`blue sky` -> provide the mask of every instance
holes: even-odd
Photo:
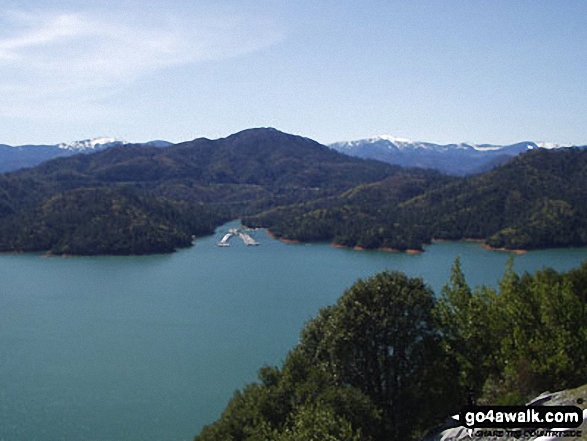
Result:
[[[162,139],[177,142],[203,136],[216,139],[249,127],[270,126],[327,143],[385,134],[425,141],[442,142],[511,143],[526,140],[587,144],[587,1],[470,0],[340,1],[323,0],[169,1],[5,1],[0,4],[0,144],[53,143],[99,136],[112,136],[131,141]]]

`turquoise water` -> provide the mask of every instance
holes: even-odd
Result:
[[[0,255],[0,440],[103,440],[190,440],[204,426],[217,418],[235,390],[256,378],[256,370],[264,364],[279,364],[297,340],[299,330],[321,307],[333,303],[358,277],[367,277],[387,268],[423,277],[437,292],[447,280],[454,259],[460,254],[469,283],[493,285],[502,275],[508,253],[486,251],[474,243],[441,243],[430,246],[424,254],[416,255],[336,249],[326,244],[294,245],[272,240],[263,230],[251,233],[262,245],[247,248],[235,238],[227,249],[214,245],[232,225],[225,225],[212,237],[199,239],[195,247],[170,255],[139,257],[106,257],[44,258],[37,254]],[[587,258],[587,249],[537,251],[515,257],[516,271],[531,271],[549,265],[560,271],[577,266]]]

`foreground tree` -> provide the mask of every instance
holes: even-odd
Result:
[[[495,354],[499,347],[499,342],[496,337],[498,331],[493,327],[498,321],[494,319],[496,293],[490,289],[482,288],[473,292],[467,283],[461,267],[461,261],[458,257],[454,263],[449,281],[443,288],[434,312],[441,334],[443,351],[452,364],[457,374],[455,386],[459,388],[460,401],[462,405],[468,404],[475,401],[481,396],[484,384],[488,376],[495,372],[496,368]]]
[[[438,337],[432,316],[434,295],[421,279],[408,278],[405,274],[385,272],[366,280],[359,280],[340,299],[336,305],[323,309],[317,317],[308,323],[302,333],[300,344],[289,354],[282,369],[264,367],[259,374],[261,384],[248,386],[242,393],[237,393],[218,422],[205,428],[195,440],[287,440],[300,439],[382,441],[408,441],[433,425],[439,417],[444,417],[449,399],[442,386],[444,368],[440,356]],[[442,409],[434,398],[443,399]]]
[[[312,323],[314,332],[307,332],[300,346],[309,345],[317,349],[317,359],[331,372],[340,386],[351,386],[363,392],[382,411],[382,424],[377,438],[384,440],[408,440],[424,424],[429,425],[435,416],[435,391],[437,382],[445,371],[438,348],[438,333],[435,327],[432,315],[434,300],[433,292],[418,278],[409,278],[404,274],[396,272],[383,272],[367,280],[359,280],[341,297],[336,306],[321,316],[322,324]],[[316,345],[317,336],[321,337],[321,343]]]
[[[510,265],[500,285],[500,294],[496,306],[502,313],[501,321],[505,326],[502,332],[500,357],[503,362],[502,378],[506,392],[521,401],[545,390],[559,390],[583,384],[587,375],[587,305],[583,295],[585,288],[582,282],[587,278],[587,264],[580,268],[564,274],[560,274],[551,269],[540,270],[533,274],[516,275]]]

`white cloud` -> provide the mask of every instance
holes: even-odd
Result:
[[[82,29],[80,21],[75,15],[62,14],[51,18],[47,23],[39,23],[41,28],[31,30],[15,37],[11,37],[0,40],[0,59],[11,60],[17,60],[22,59],[20,51],[30,48],[46,46],[59,40],[73,37],[80,34]]]
[[[281,37],[274,24],[236,17],[190,17],[169,13],[164,16],[140,12],[105,15],[75,12],[55,12],[38,11],[0,13],[0,101],[0,116],[32,117],[50,113],[54,116],[65,116],[76,112],[76,105],[90,113],[99,111],[100,103],[107,97],[141,77],[159,70],[181,65],[239,56],[259,50],[278,41]]]

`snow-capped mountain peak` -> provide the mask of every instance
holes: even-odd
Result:
[[[330,146],[334,148],[342,150],[352,150],[356,148],[362,148],[366,145],[376,145],[380,148],[386,148],[396,150],[409,150],[421,148],[425,149],[429,148],[429,144],[400,137],[397,137],[389,135],[380,135],[364,139],[335,143]]]
[[[108,137],[100,137],[96,138],[74,141],[70,143],[61,143],[57,146],[62,149],[80,151],[100,149],[116,146],[121,146],[129,143],[128,142],[114,138]]]
[[[572,147],[575,145],[571,143],[558,143],[550,142],[538,141],[540,142],[535,142],[536,145],[541,148],[551,149],[558,148]]]
[[[331,148],[342,151],[350,151],[360,149],[364,149],[368,146],[374,146],[395,150],[420,150],[445,151],[458,149],[465,150],[469,150],[473,149],[480,152],[500,151],[505,149],[510,146],[489,144],[462,143],[441,144],[419,141],[414,141],[409,139],[387,135],[381,135],[368,138],[330,144]],[[571,147],[574,145],[570,143],[538,142],[529,142],[526,147],[527,150],[538,148],[554,149],[559,148]]]
[[[500,145],[485,144],[479,145],[474,144],[470,144],[475,150],[483,152],[484,151],[488,152],[491,151],[495,151],[500,150],[504,147]]]
[[[415,142],[411,140],[406,138],[396,137],[389,135],[381,135],[379,136],[370,138],[374,141],[383,140],[389,141],[395,144],[412,144]]]
[[[374,159],[402,166],[413,167],[433,168],[449,174],[462,175],[486,171],[526,151],[540,148],[555,149],[573,146],[569,144],[565,144],[549,142],[536,142],[526,141],[508,145],[464,143],[436,144],[431,142],[413,141],[388,135],[384,135],[366,139],[330,144],[330,148],[349,155],[369,159]]]

